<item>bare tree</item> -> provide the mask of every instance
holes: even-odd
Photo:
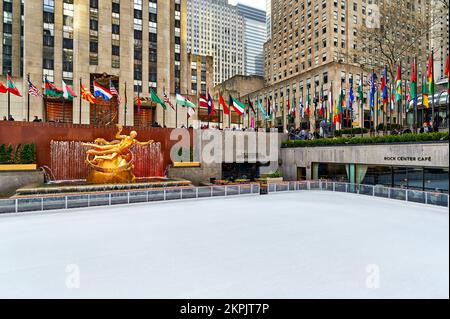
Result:
[[[362,26],[357,30],[356,39],[357,44],[350,52],[350,59],[364,69],[369,72],[373,69],[379,70],[387,66],[391,79],[395,77],[397,65],[402,62],[405,69],[417,56],[419,64],[425,65],[426,58],[429,48],[431,24],[430,14],[425,5],[419,11],[415,0],[392,0],[384,1],[379,7],[379,25],[375,26],[368,23]]]

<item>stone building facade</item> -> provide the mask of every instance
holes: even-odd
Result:
[[[362,25],[366,25],[378,1],[368,2],[364,0],[346,1],[323,1],[319,0],[305,1],[271,0],[271,38],[264,46],[266,87],[242,98],[250,98],[255,104],[257,96],[265,107],[269,105],[269,100],[274,113],[272,125],[285,130],[291,126],[313,128],[324,118],[318,114],[322,103],[329,105],[328,96],[331,91],[333,98],[333,103],[337,102],[341,87],[347,97],[352,80],[355,95],[361,77],[364,85],[365,103],[354,103],[352,114],[345,114],[346,119],[353,118],[353,126],[368,126],[371,114],[368,101],[369,93],[368,81],[370,74],[350,59],[358,43],[358,28]],[[309,96],[311,103],[311,116],[300,117],[299,106],[301,99],[305,107]],[[417,1],[414,6],[415,9],[425,13],[429,8],[428,1]],[[289,119],[288,102],[296,107],[296,118]],[[373,115],[372,122],[381,123],[382,119]],[[379,81],[381,81],[381,71],[376,69]],[[350,125],[350,120],[342,125]],[[337,129],[342,126],[338,122]]]
[[[155,121],[163,123],[164,115],[161,107],[149,101],[150,91],[154,89],[162,99],[164,91],[175,102],[175,93],[190,94],[190,63],[187,51],[187,0],[158,1],[154,0],[42,0],[24,1],[0,0],[5,23],[0,26],[0,35],[4,37],[0,44],[0,68],[3,75],[10,71],[24,98],[13,97],[15,103],[11,110],[12,115],[17,119],[27,118],[28,93],[27,76],[38,89],[43,88],[44,77],[60,88],[63,80],[79,95],[81,83],[93,92],[92,82],[96,81],[108,89],[110,80],[121,95],[121,103],[115,98],[110,102],[93,105],[76,97],[73,102],[50,98],[46,100],[30,96],[30,118],[35,116],[51,121],[90,124],[120,123],[130,125],[150,125]],[[0,113],[6,115],[6,95],[0,95]],[[167,123],[174,122],[175,112],[167,112]],[[137,96],[141,99],[141,109],[137,107]],[[65,118],[60,118],[63,107]]]

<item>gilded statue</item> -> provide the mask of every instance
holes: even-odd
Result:
[[[122,183],[131,183],[135,181],[135,175],[133,174],[134,162],[133,154],[130,151],[130,147],[134,145],[145,146],[153,143],[153,141],[141,142],[136,139],[137,135],[137,131],[133,131],[128,135],[122,135],[123,126],[119,124],[117,133],[114,141],[109,142],[102,138],[95,139],[95,143],[84,143],[81,145],[92,148],[86,152],[87,156],[86,162],[92,169],[87,179],[88,183],[95,184]]]

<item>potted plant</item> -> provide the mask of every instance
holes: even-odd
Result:
[[[0,144],[0,171],[9,171],[32,170],[37,170],[36,159],[36,149],[34,144],[26,144],[22,145],[20,144],[16,146],[10,145]]]

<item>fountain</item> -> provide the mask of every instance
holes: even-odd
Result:
[[[109,142],[101,138],[96,139],[94,143],[84,143],[80,141],[51,141],[51,166],[45,170],[52,173],[52,180],[38,188],[22,188],[17,191],[16,195],[26,195],[93,192],[103,191],[147,189],[160,187],[191,186],[191,182],[184,180],[169,179],[164,176],[164,161],[161,149],[161,143],[152,141],[146,142],[139,142],[136,138],[138,133],[133,131],[128,135],[122,135],[123,127],[118,124],[118,131],[114,141]]]

